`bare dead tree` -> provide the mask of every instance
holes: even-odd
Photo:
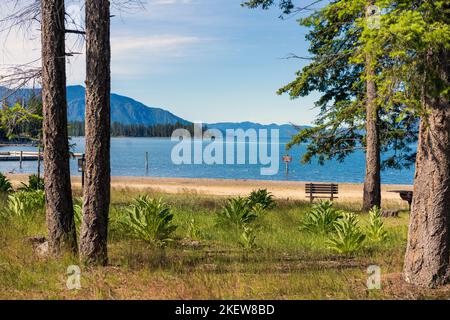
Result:
[[[31,83],[36,84],[36,82],[40,80],[42,75],[42,68],[33,66],[36,61],[31,62],[33,63],[28,64],[18,65],[9,67],[0,72],[0,86],[3,86],[9,89],[5,93],[1,100],[6,101],[16,93],[20,89],[27,86]]]
[[[38,37],[41,30],[41,0],[2,0],[0,4],[0,33],[6,34],[6,39],[13,34],[24,34],[24,42]],[[41,78],[42,74],[41,65],[41,59],[39,58],[24,64],[17,64],[5,67],[0,67],[0,85],[8,88],[7,96],[0,98],[4,100],[15,94],[19,90],[32,84],[41,84]],[[80,54],[84,45],[85,39],[84,21],[79,21],[70,13],[66,11],[64,15],[65,19],[65,25],[70,27],[65,28],[66,35],[74,35],[77,37],[71,46],[67,48],[66,56],[70,57]],[[132,13],[145,8],[145,1],[139,0],[113,0],[110,5],[114,11],[120,13]],[[84,16],[84,0],[66,0],[66,4],[75,4],[79,6],[80,14]],[[1,12],[7,12],[4,16]]]
[[[24,40],[35,37],[34,30],[36,26],[40,25],[40,0],[27,1],[21,0],[5,0],[0,3],[0,12],[9,12],[5,15],[0,14],[0,33],[4,35],[6,40],[13,33],[17,34],[21,33],[25,36]],[[8,88],[5,97],[1,97],[4,101],[14,94],[20,89],[27,86],[31,83],[38,83],[42,74],[41,70],[39,58],[26,63],[9,65],[0,67],[0,85]]]

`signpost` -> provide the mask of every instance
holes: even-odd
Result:
[[[292,161],[293,160],[292,156],[286,155],[281,159],[285,162],[285,169],[286,177],[288,177],[289,173],[289,165]]]

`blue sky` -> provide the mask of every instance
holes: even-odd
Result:
[[[265,123],[283,123],[310,124],[318,110],[313,109],[315,96],[292,100],[287,96],[276,96],[276,90],[295,78],[295,73],[305,62],[295,59],[284,59],[289,54],[307,55],[308,44],[304,38],[306,30],[300,27],[295,19],[280,20],[277,8],[268,11],[247,9],[240,6],[241,0],[147,0],[146,9],[118,14],[112,22],[112,88],[115,93],[129,96],[150,106],[162,107],[188,120],[205,122],[250,121]],[[40,54],[39,37],[19,35],[4,42],[0,64],[26,63]],[[84,74],[84,56],[80,55],[68,60],[68,84],[83,84]],[[74,4],[67,9],[75,12],[84,12]],[[81,47],[74,51],[83,51]]]
[[[130,96],[152,106],[161,106],[184,118],[195,121],[213,122],[249,120],[264,123],[285,123],[310,124],[318,110],[312,110],[314,97],[290,100],[288,96],[277,96],[276,90],[294,78],[303,61],[283,59],[290,53],[306,55],[307,43],[304,39],[305,29],[299,27],[295,19],[283,20],[278,19],[280,12],[275,8],[269,11],[251,10],[240,6],[241,0],[161,0],[148,2],[144,12],[123,15],[114,19],[112,32],[113,40],[113,91]]]

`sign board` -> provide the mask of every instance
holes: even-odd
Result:
[[[292,162],[292,156],[286,156],[288,155],[282,157],[283,161],[287,163]]]

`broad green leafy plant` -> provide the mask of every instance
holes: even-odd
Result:
[[[74,199],[74,220],[77,233],[79,235],[81,227],[82,219],[82,198],[78,198]]]
[[[252,208],[257,205],[261,205],[264,210],[269,210],[273,209],[276,205],[275,200],[274,202],[274,197],[271,193],[266,190],[268,189],[262,189],[258,190],[252,191],[248,198],[248,201],[251,208]]]
[[[248,224],[256,220],[258,216],[254,213],[247,199],[238,197],[229,199],[227,203],[219,213],[219,223],[223,225],[230,225],[238,227],[243,227]]]
[[[38,190],[44,190],[44,179],[35,175],[30,175],[28,179],[29,179],[28,184],[22,183],[22,187],[18,189],[21,191],[32,192]]]
[[[196,221],[194,218],[193,218],[189,220],[188,224],[187,233],[189,238],[191,239],[198,240],[204,237],[204,233],[200,230]]]
[[[12,191],[12,185],[8,179],[1,173],[0,174],[0,193],[8,193]]]
[[[138,239],[145,241],[162,245],[173,240],[172,236],[177,227],[172,223],[173,217],[169,206],[162,201],[162,199],[152,199],[147,196],[139,196],[133,203],[123,216],[119,219],[119,223],[128,234]]]
[[[369,223],[366,229],[366,234],[369,240],[373,242],[380,242],[386,239],[388,235],[387,231],[385,230],[381,215],[382,213],[380,208],[376,207],[374,207],[369,213]]]
[[[328,242],[328,246],[331,250],[336,252],[340,254],[351,254],[357,251],[362,248],[364,241],[366,237],[361,231],[358,224],[358,219],[356,215],[352,213],[343,213],[342,219],[341,219],[334,224],[335,233],[331,234]]]
[[[9,213],[13,216],[24,217],[28,217],[32,216],[36,214],[43,214],[45,211],[45,194],[43,190],[39,190],[32,192],[17,192],[8,196],[8,209]]]
[[[343,217],[342,212],[333,208],[333,203],[329,201],[323,201],[319,203],[314,205],[313,207],[302,220],[300,224],[300,230],[315,234],[328,234],[334,232],[336,223]]]
[[[257,244],[256,243],[256,234],[255,229],[251,228],[252,227],[244,226],[243,231],[240,236],[239,243],[245,251],[246,250],[253,250],[258,248]]]

